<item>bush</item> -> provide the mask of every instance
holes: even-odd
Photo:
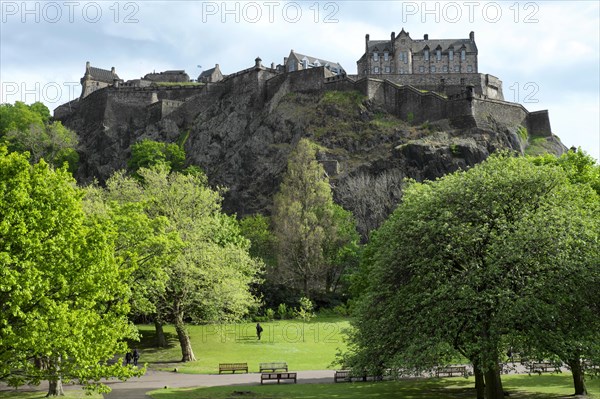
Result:
[[[273,309],[269,308],[267,310],[266,308],[265,315],[269,322],[270,321],[274,320],[275,316],[275,311]]]
[[[289,317],[289,311],[287,305],[284,303],[280,303],[277,310],[277,314],[279,318],[279,319],[283,320]]]
[[[302,297],[299,302],[300,302],[300,306],[295,312],[295,317],[305,322],[309,321],[316,316],[314,312],[314,305],[310,299],[305,297]]]

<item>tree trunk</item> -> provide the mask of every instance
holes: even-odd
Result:
[[[167,347],[168,345],[164,334],[163,327],[162,323],[156,319],[154,321],[156,336],[156,347],[163,348]]]
[[[497,364],[493,368],[485,371],[484,376],[486,399],[504,399],[504,393],[501,380],[500,374],[500,370]]]
[[[47,363],[47,368],[52,371],[48,374],[51,378],[48,380],[49,384],[48,392],[46,397],[55,396],[64,396],[61,376],[60,371],[61,356],[55,359],[50,359]]]
[[[587,395],[588,393],[585,385],[584,374],[582,367],[581,362],[579,358],[575,358],[568,361],[570,367],[572,372],[573,381],[574,383],[575,395]]]
[[[175,326],[182,352],[182,362],[195,361],[196,359],[193,352],[190,339],[185,327],[182,316],[178,314],[176,321]]]
[[[479,399],[485,399],[485,388],[484,375],[480,368],[475,364],[473,366],[475,380],[476,398]]]
[[[55,396],[64,396],[63,386],[62,385],[62,381],[60,377],[58,377],[58,379],[54,381],[52,380],[49,381],[49,385],[48,392],[46,396],[46,397]]]

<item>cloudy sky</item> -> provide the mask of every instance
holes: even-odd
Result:
[[[290,50],[341,63],[349,74],[356,73],[356,62],[364,51],[364,36],[369,32],[371,39],[388,39],[392,31],[398,33],[403,27],[414,39],[421,39],[426,32],[430,38],[466,38],[473,30],[479,51],[479,71],[497,76],[502,80],[505,99],[522,103],[530,111],[548,109],[553,130],[567,147],[580,146],[595,158],[600,159],[599,111],[600,107],[600,7],[597,1],[318,1],[114,1],[49,1],[29,2],[0,0],[1,11],[0,52],[0,102],[43,101],[52,110],[62,103],[78,97],[81,91],[79,83],[88,60],[93,66],[108,69],[113,66],[124,80],[139,78],[149,72],[183,68],[193,78],[218,63],[225,74],[252,66],[256,57],[260,56],[264,64],[281,63]]]

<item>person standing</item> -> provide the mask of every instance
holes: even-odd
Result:
[[[260,323],[257,323],[256,327],[256,331],[258,339],[259,341],[261,338],[261,334],[263,330],[262,325],[261,327]]]
[[[126,365],[130,365],[132,360],[132,356],[131,352],[127,352],[125,357],[126,363]]]

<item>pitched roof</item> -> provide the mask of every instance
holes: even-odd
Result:
[[[344,71],[344,69],[339,63],[335,62],[328,61],[323,59],[310,56],[298,53],[292,50],[290,56],[295,56],[299,62],[306,58],[309,65],[314,67],[318,60],[319,66],[323,66],[336,69],[340,72]]]
[[[115,79],[119,80],[120,79],[118,75],[109,70],[105,70],[100,68],[92,67],[91,66],[87,69],[86,74],[88,74],[95,80],[109,83],[113,83]]]
[[[464,45],[467,52],[477,52],[477,47],[474,41],[467,39],[451,39],[413,40],[412,39],[411,48],[413,53],[421,52],[428,45],[430,50],[436,49],[439,45],[444,52],[447,52],[450,47],[454,46],[455,51],[459,49]],[[376,50],[378,51],[382,51],[387,48],[389,50],[393,50],[393,44],[391,40],[370,40],[368,43],[368,52],[370,53]]]
[[[205,77],[210,77],[215,70],[217,68],[215,67],[212,68],[204,71],[199,75],[199,79]]]

